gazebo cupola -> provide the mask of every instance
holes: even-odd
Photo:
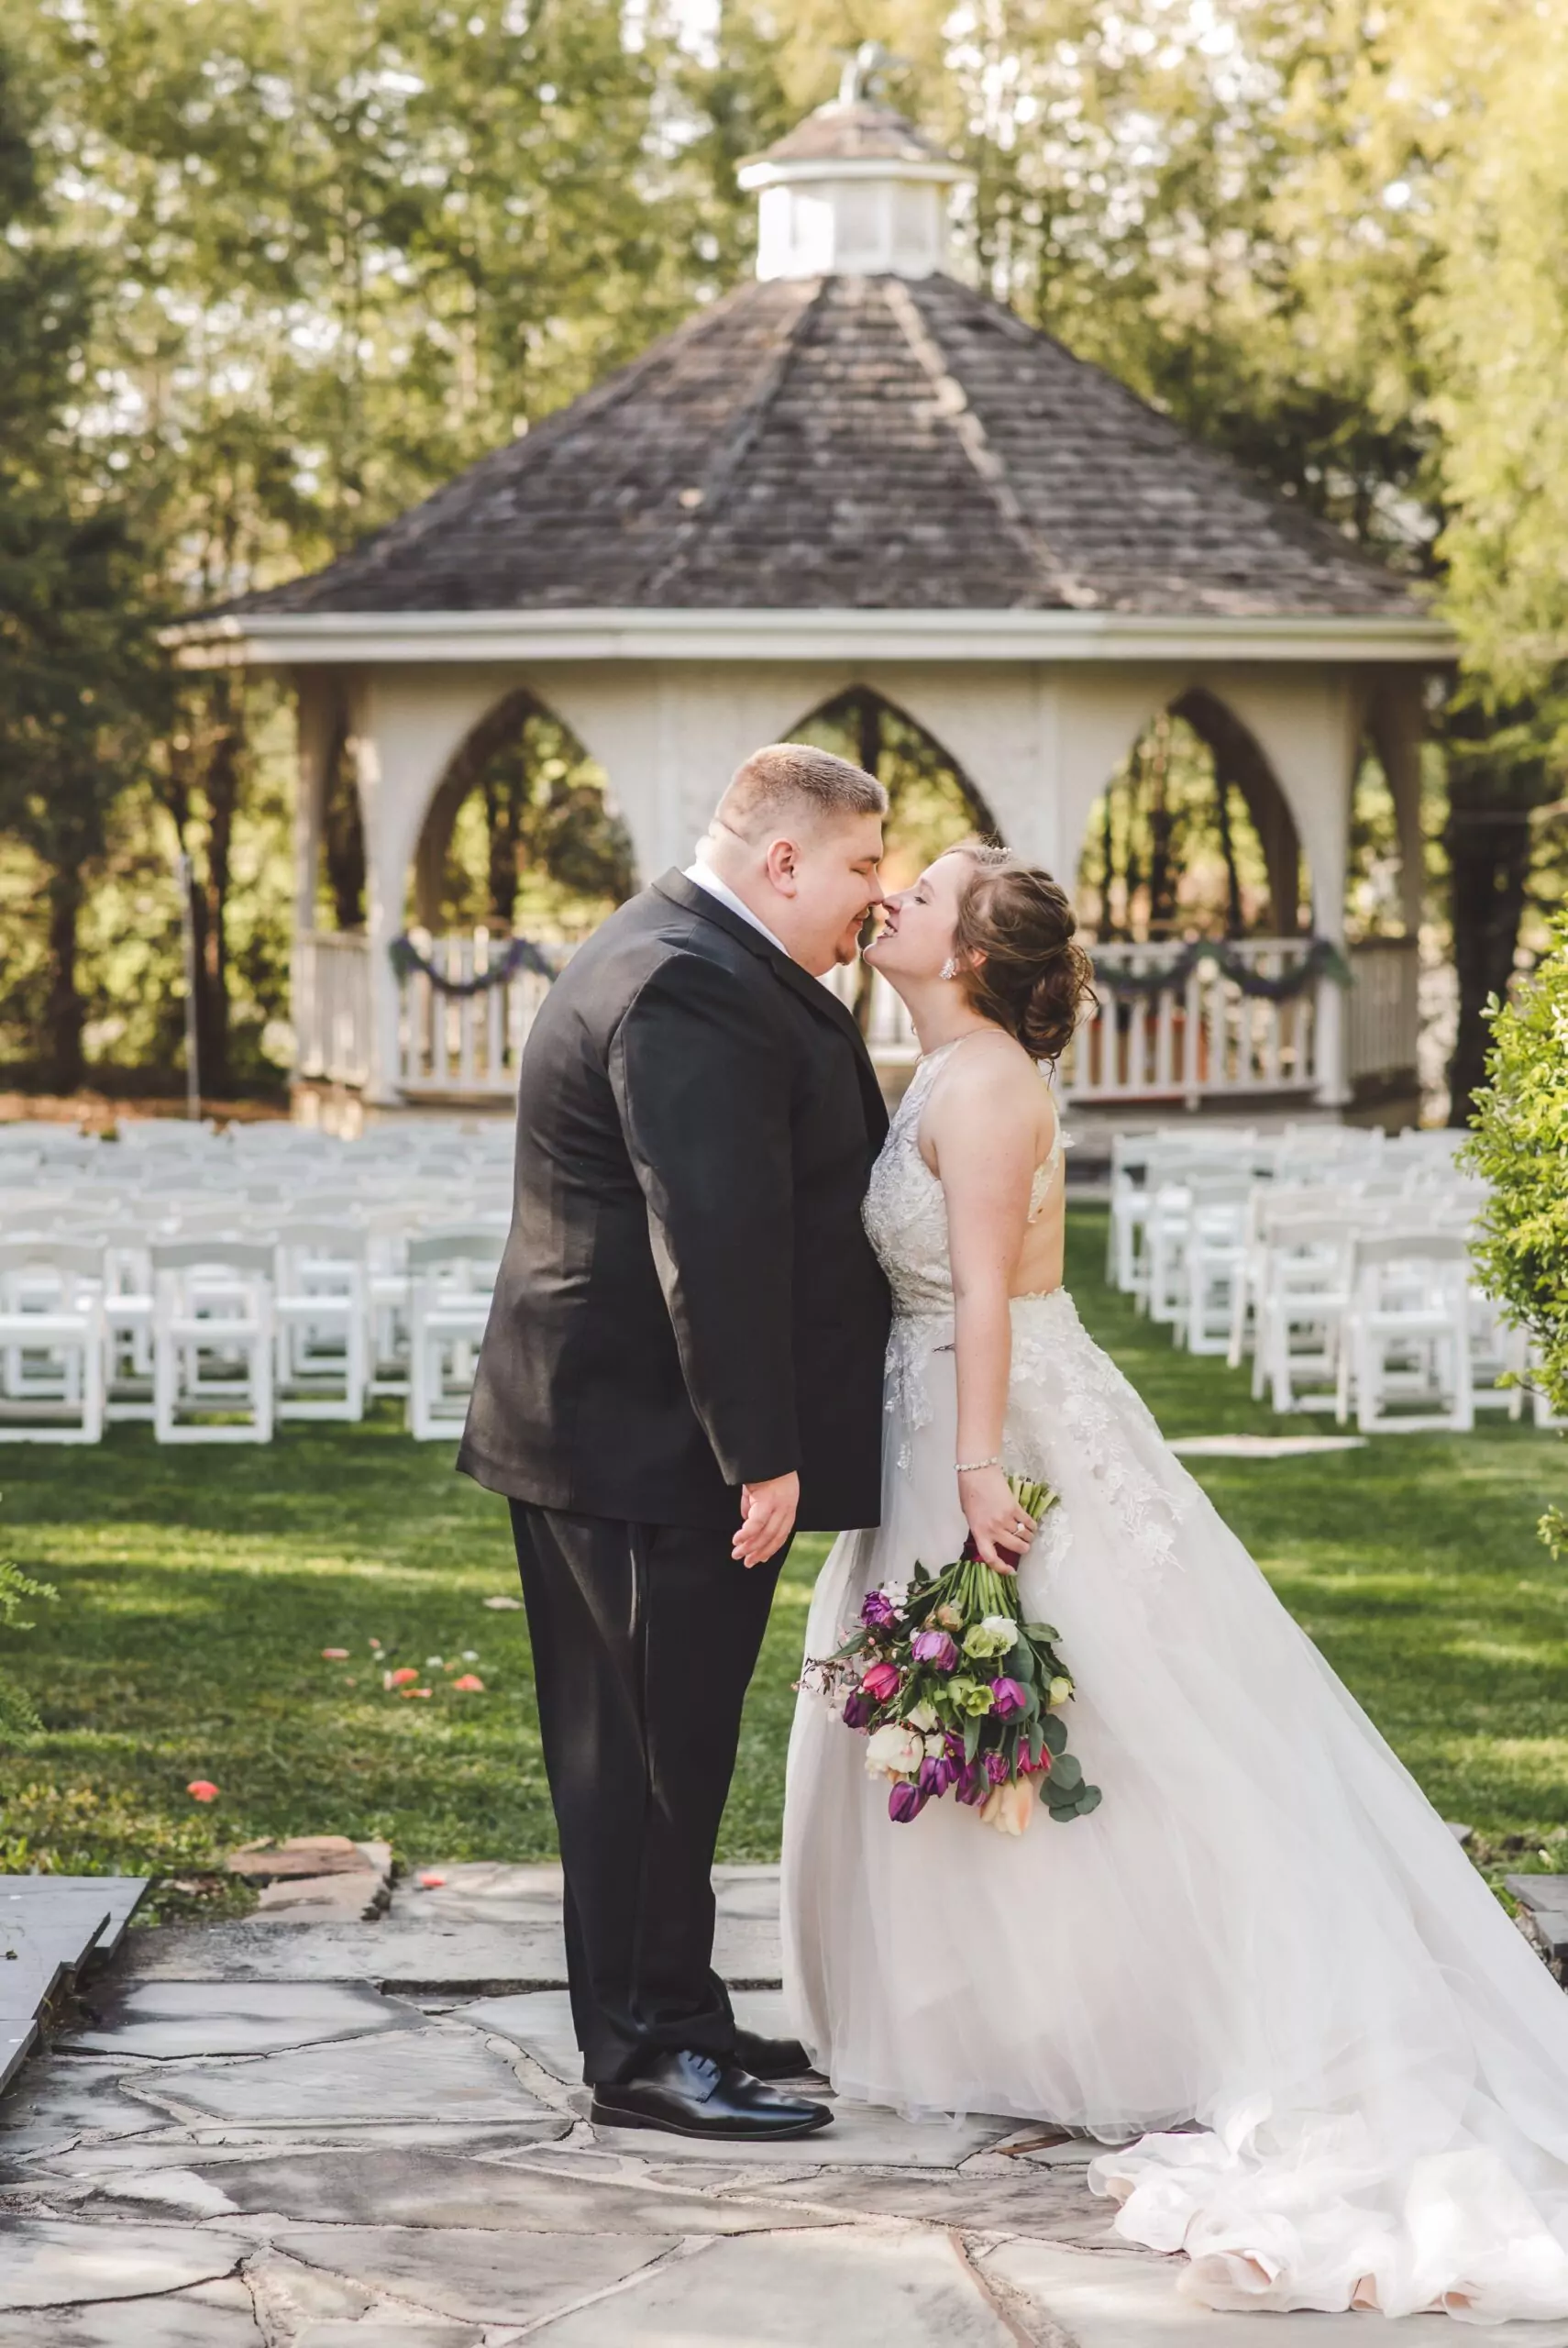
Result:
[[[948,200],[966,175],[928,137],[870,94],[863,51],[837,96],[742,171],[759,201],[757,272],[595,388],[494,451],[324,570],[249,595],[171,632],[186,663],[254,662],[293,680],[300,714],[294,1013],[301,1087],[333,1086],[377,1107],[510,1095],[536,978],[519,973],[503,993],[443,994],[410,959],[403,933],[439,919],[430,884],[479,760],[525,706],[559,719],[601,769],[643,879],[686,860],[730,771],[758,743],[789,736],[854,688],[892,705],[935,742],[1011,844],[1074,880],[1094,805],[1152,721],[1170,711],[1201,736],[1224,789],[1241,791],[1268,864],[1275,936],[1247,940],[1228,975],[1187,966],[1164,989],[1159,947],[1119,944],[1100,955],[1105,1012],[1069,1079],[1069,1099],[1145,1116],[1162,1105],[1329,1113],[1412,1072],[1421,866],[1419,751],[1423,677],[1452,656],[1451,639],[1402,578],[945,267]],[[1356,959],[1349,996],[1328,976],[1286,1004],[1269,1002],[1342,945],[1353,779],[1367,739],[1375,741],[1398,813],[1405,936]],[[318,915],[330,787],[348,766],[363,825],[364,922],[334,931]],[[469,936],[425,949],[461,980],[497,949]]]
[[[818,108],[792,132],[739,169],[739,186],[758,192],[757,277],[762,281],[814,279],[839,273],[921,278],[945,268],[949,259],[949,196],[954,186],[971,176],[922,131],[868,93],[882,54],[876,44],[866,44],[846,66],[838,97]]]

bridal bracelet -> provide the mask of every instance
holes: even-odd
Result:
[[[986,1458],[967,1463],[955,1463],[955,1473],[961,1475],[999,1466],[1001,1455],[998,1454]]]

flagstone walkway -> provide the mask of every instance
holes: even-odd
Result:
[[[448,1866],[440,1888],[401,1888],[376,1922],[269,1922],[135,1933],[116,1978],[94,1987],[84,2025],[28,2067],[0,2107],[0,2348],[501,2348],[527,2340],[559,2348],[841,2348],[897,2340],[902,2348],[1331,2348],[1337,2338],[1370,2339],[1375,2319],[1215,2317],[1178,2301],[1172,2262],[1112,2245],[1106,2206],[1086,2191],[1087,2148],[997,2120],[912,2125],[886,2111],[846,2110],[830,2132],[805,2144],[725,2148],[590,2126],[566,2010],[558,1872],[547,1867]],[[719,1960],[750,2026],[781,2030],[775,1871],[732,1868],[721,1876]],[[1399,2326],[1397,2348],[1518,2348],[1514,2335],[1419,2318]],[[1568,2348],[1568,2326],[1533,2326],[1529,2348]]]

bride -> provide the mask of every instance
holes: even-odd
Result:
[[[1134,1391],[1085,1331],[1062,1282],[1063,1145],[1039,1066],[1064,1047],[1091,977],[1061,889],[999,851],[956,849],[891,901],[869,959],[907,1002],[923,1052],[873,1176],[864,1213],[893,1291],[881,1530],[844,1535],[825,1564],[809,1616],[808,1656],[837,1648],[869,1588],[955,1556],[967,1529],[989,1563],[1019,1556],[1022,1613],[1054,1623],[1077,1684],[1070,1742],[1104,1800],[1093,1814],[1006,1840],[948,1798],[894,1825],[864,1751],[819,1697],[801,1695],[791,1741],[784,1843],[785,1970],[799,2032],[841,2096],[923,2111],[1050,2119],[1110,2144],[1088,2173],[1128,2241],[1187,2256],[1181,2289],[1212,2309],[1441,2310],[1473,2320],[1568,2315],[1568,2005],[1400,1764],[1169,1450]],[[1061,1495],[1038,1529],[1018,1511],[1003,1466]]]

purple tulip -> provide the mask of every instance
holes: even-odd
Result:
[[[963,1768],[956,1784],[955,1798],[959,1802],[971,1806],[977,1806],[983,1803],[988,1796],[990,1789],[989,1781],[985,1769],[977,1760]]]
[[[864,1731],[868,1729],[877,1709],[876,1700],[858,1690],[854,1692],[845,1700],[842,1709],[842,1719],[845,1725],[852,1730]]]
[[[893,1786],[889,1796],[889,1816],[893,1822],[910,1822],[917,1818],[929,1798],[916,1783],[900,1779]]]
[[[861,1685],[862,1690],[877,1701],[881,1703],[896,1694],[900,1683],[900,1676],[897,1667],[889,1662],[882,1661],[872,1665],[863,1675]]]
[[[1016,1679],[1009,1677],[1002,1677],[991,1681],[994,1711],[997,1717],[1005,1718],[1024,1709],[1028,1700],[1026,1689]]]
[[[873,1629],[884,1629],[892,1624],[896,1618],[896,1611],[891,1602],[881,1589],[872,1589],[864,1600],[860,1618],[866,1627]]]
[[[959,1660],[958,1648],[950,1634],[944,1631],[929,1629],[916,1634],[911,1643],[911,1656],[916,1662],[929,1665],[940,1671],[949,1673],[955,1670]]]
[[[927,1756],[922,1763],[917,1782],[921,1791],[927,1799],[941,1798],[954,1782],[958,1773],[953,1762],[944,1755],[938,1756]]]
[[[1012,1775],[1012,1769],[1006,1756],[1000,1753],[994,1752],[985,1755],[985,1766],[988,1778],[991,1786],[1007,1782]]]
[[[964,1764],[965,1744],[962,1734],[951,1729],[944,1733],[944,1755],[954,1766],[955,1779]]]

